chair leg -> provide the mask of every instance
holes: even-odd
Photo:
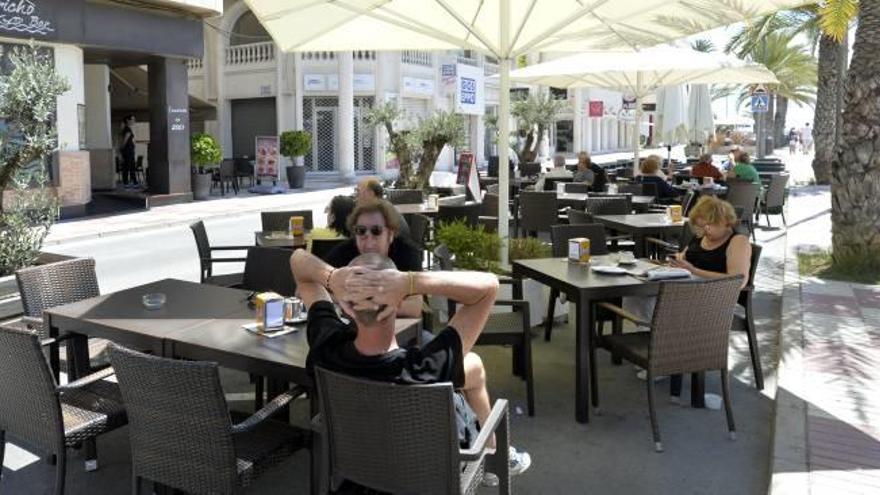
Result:
[[[649,367],[646,371],[646,383],[648,394],[649,413],[654,443],[655,452],[663,452],[663,450],[661,438],[655,410],[655,397],[653,375]]]
[[[513,375],[523,378],[525,376],[523,362],[524,358],[524,350],[522,344],[514,344],[512,347],[512,371]]]
[[[132,479],[132,495],[140,495],[141,481],[141,477],[133,474]]]
[[[545,341],[550,341],[552,332],[554,314],[555,312],[555,303],[559,295],[559,289],[551,289],[548,304],[547,317],[545,323]]]
[[[92,438],[83,442],[85,462],[85,471],[90,472],[94,471],[98,469],[97,452],[96,439]]]
[[[615,316],[612,322],[612,335],[618,335],[622,334],[623,321],[621,317]],[[612,353],[612,361],[611,359],[613,365],[621,365],[623,361],[621,356],[617,353]]]
[[[784,211],[780,211],[782,212],[780,213],[782,218],[784,227],[788,228],[787,227],[787,223],[784,215]]]
[[[733,415],[729,382],[729,375],[727,369],[721,369],[722,391],[730,439],[735,441],[736,437],[735,425]]]
[[[745,320],[749,348],[756,388],[763,391],[764,386],[763,375],[754,321],[753,311],[750,299],[745,305],[746,315],[746,322]]]
[[[598,383],[596,357],[597,336],[594,332],[594,328],[596,328],[596,316],[595,305],[589,313],[589,319],[587,323],[589,332],[591,332],[591,336],[589,349],[590,357],[590,392],[592,405],[595,409],[599,407],[599,402]]]
[[[5,431],[0,430],[0,479],[2,479],[2,469],[5,453]]]
[[[765,210],[765,218],[767,222],[768,227],[771,227],[770,219],[769,218],[769,214],[767,210]]]
[[[532,356],[531,339],[527,337],[522,345],[522,358],[527,390],[527,405],[528,413],[530,417],[534,416],[534,411],[535,407],[534,402],[534,382]]]
[[[265,381],[264,377],[256,375],[252,375],[251,379],[255,384],[254,411],[258,411],[263,407],[264,403],[264,395],[265,391],[264,387]]]
[[[55,491],[56,495],[62,495],[65,493],[66,471],[66,451],[63,450],[57,454]]]

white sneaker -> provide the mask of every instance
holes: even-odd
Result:
[[[531,464],[531,459],[529,454],[525,452],[518,452],[513,446],[509,446],[509,476],[515,476],[521,474],[527,470]],[[487,487],[497,487],[499,484],[499,479],[496,474],[489,472],[485,472],[480,485]]]

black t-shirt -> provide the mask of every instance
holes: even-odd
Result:
[[[341,320],[331,302],[320,301],[313,304],[308,313],[307,336],[310,348],[306,367],[310,370],[316,365],[329,370],[371,380],[402,384],[429,384],[443,382],[451,382],[455,388],[461,388],[464,384],[463,354],[461,341],[457,331],[451,327],[447,327],[422,347],[410,346],[396,349],[381,355],[365,356],[359,353],[354,344],[356,329]]]
[[[133,131],[126,125],[123,129],[120,134],[120,148],[121,152],[126,153],[134,153],[135,148]]]
[[[594,178],[593,182],[591,186],[591,190],[597,192],[604,192],[608,179],[605,169],[595,164],[591,163],[590,169],[594,174]]]
[[[422,271],[422,255],[419,249],[411,243],[398,235],[393,241],[389,249],[389,253],[388,257],[394,262],[398,270],[403,271]],[[357,247],[356,240],[352,238],[345,241],[337,246],[329,252],[326,258],[326,262],[332,266],[338,268],[346,266],[355,258],[360,255]]]

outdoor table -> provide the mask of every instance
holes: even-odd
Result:
[[[606,275],[593,272],[590,268],[590,264],[571,262],[566,258],[546,258],[540,259],[516,260],[512,262],[512,273],[515,278],[529,278],[548,286],[552,289],[566,294],[569,301],[573,301],[576,306],[575,391],[575,417],[577,422],[584,423],[589,422],[590,398],[595,406],[598,402],[598,392],[591,387],[591,379],[595,374],[595,363],[591,361],[590,349],[595,316],[591,311],[591,305],[593,301],[626,296],[646,296],[655,295],[659,288],[659,282],[652,282],[630,275]],[[692,374],[691,402],[693,407],[704,407],[704,373]],[[642,271],[655,265],[640,259],[631,270]],[[606,260],[607,256],[594,256],[594,262]]]
[[[585,207],[586,200],[590,195],[586,193],[569,193],[565,192],[561,193],[557,192],[557,200],[560,208],[571,206],[582,209]],[[631,200],[632,206],[634,211],[638,212],[647,210],[650,206],[654,204],[655,200],[655,196],[636,195],[632,195]],[[603,196],[595,195],[592,197],[601,197]]]
[[[272,247],[293,249],[306,247],[307,236],[294,236],[286,231],[256,231],[255,234],[256,245],[264,247]]]
[[[680,232],[685,220],[681,222],[671,222],[665,213],[653,213],[649,214],[625,215],[600,215],[594,216],[594,221],[603,224],[607,228],[615,232],[629,234],[633,237],[635,249],[634,255],[640,258],[646,255],[645,238],[650,236],[659,237]]]
[[[424,203],[414,203],[412,204],[398,204],[394,205],[398,212],[403,215],[419,214],[431,217],[436,217],[439,211],[439,207],[435,207],[431,208]]]
[[[721,197],[727,195],[728,187],[717,184],[717,183],[710,187],[699,187],[693,188],[690,184],[684,183],[678,185],[672,186],[678,190],[685,192],[693,190],[695,192],[699,195],[713,195]]]

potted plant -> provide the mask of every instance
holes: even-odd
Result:
[[[212,135],[205,133],[197,133],[192,135],[191,140],[192,187],[193,198],[197,200],[203,200],[209,197],[212,181],[212,174],[214,170],[218,168],[222,157],[222,152],[218,141]]]
[[[289,188],[295,189],[304,187],[305,173],[305,169],[304,165],[297,165],[294,158],[305,155],[310,150],[312,137],[310,133],[300,130],[294,131],[285,131],[280,136],[280,150],[282,155],[290,159],[292,163],[286,167],[286,171]]]
[[[510,113],[516,119],[518,135],[522,135],[522,144],[517,151],[520,164],[533,163],[537,161],[542,139],[549,128],[556,121],[558,114],[569,104],[564,100],[557,100],[549,93],[544,95],[538,94],[530,94],[529,96],[512,101]]]

